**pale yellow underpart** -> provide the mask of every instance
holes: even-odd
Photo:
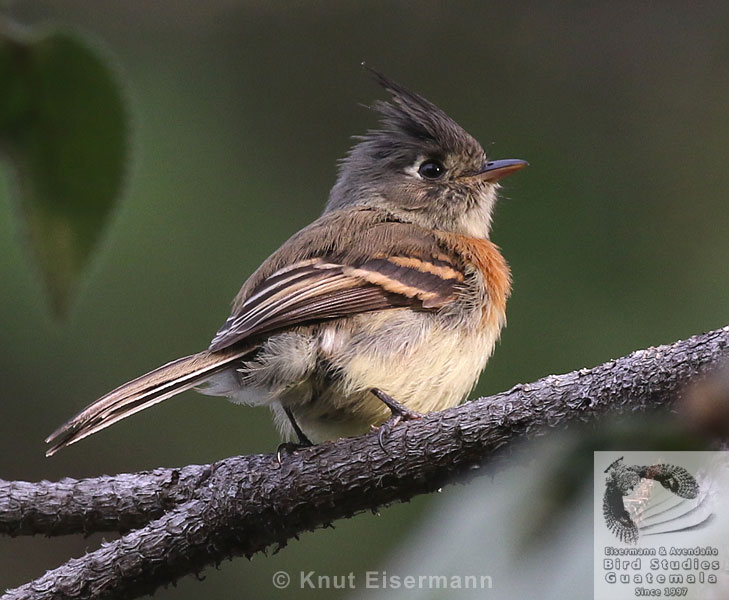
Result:
[[[380,352],[356,355],[346,362],[345,370],[347,385],[343,392],[350,394],[378,387],[411,409],[420,412],[442,410],[459,404],[472,389],[492,352],[496,339],[495,332],[490,335],[479,335],[473,332],[464,336],[463,331],[445,327],[437,323],[430,327],[423,327],[418,341],[403,348],[397,352]],[[378,413],[388,413],[381,406],[380,402],[373,397],[372,403]]]
[[[489,327],[480,326],[480,310],[471,312],[471,319],[460,320],[458,328],[451,316],[402,309],[350,316],[345,326],[339,321],[271,336],[265,345],[261,356],[239,373],[229,371],[215,377],[204,392],[211,394],[229,396],[233,402],[268,406],[273,410],[276,423],[284,437],[291,439],[293,432],[281,404],[291,407],[299,425],[312,442],[316,442],[364,433],[373,425],[379,425],[389,417],[389,410],[369,392],[375,386],[411,409],[421,413],[451,408],[462,402],[473,388],[493,349],[498,336],[503,315],[488,315]],[[322,387],[315,370],[323,358],[338,369],[334,384]]]

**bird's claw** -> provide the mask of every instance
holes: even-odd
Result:
[[[422,414],[409,409],[381,390],[377,388],[373,388],[371,392],[390,409],[392,414],[390,418],[378,428],[378,442],[383,451],[387,452],[384,442],[385,434],[400,423],[404,421],[416,420],[422,418]]]
[[[282,457],[284,453],[289,454],[294,454],[297,450],[308,447],[314,445],[310,442],[306,443],[282,442],[278,447],[276,453],[276,458],[279,465],[283,464],[282,463]]]

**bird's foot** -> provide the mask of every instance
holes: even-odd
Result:
[[[404,421],[416,420],[421,419],[423,415],[415,411],[409,409],[381,390],[377,388],[373,388],[370,392],[388,407],[392,413],[390,418],[378,428],[378,441],[381,448],[386,451],[384,443],[385,436],[389,431],[400,423]]]
[[[284,411],[289,420],[298,439],[298,443],[290,442],[285,442],[279,445],[276,455],[279,466],[282,462],[282,456],[284,453],[289,454],[294,454],[298,450],[302,448],[309,447],[314,445],[299,426],[294,416],[292,411],[289,407],[285,407]]]

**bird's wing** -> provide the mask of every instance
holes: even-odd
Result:
[[[421,310],[437,310],[456,298],[458,287],[464,280],[465,276],[456,259],[449,260],[446,255],[432,256],[427,252],[416,252],[411,247],[409,253],[357,261],[338,260],[327,257],[305,259],[279,269],[263,279],[236,308],[212,341],[209,350],[216,351],[232,346],[249,337],[287,328],[359,313],[409,306]]]
[[[606,524],[609,530],[621,541],[625,543],[633,544],[637,542],[639,536],[638,529],[635,523],[631,518],[624,506],[622,493],[614,481],[609,479],[607,483],[603,501],[603,513]]]
[[[693,499],[698,496],[699,487],[696,480],[685,468],[675,465],[659,463],[651,466],[635,466],[634,468],[642,478],[653,479],[661,483],[664,488],[683,498]]]

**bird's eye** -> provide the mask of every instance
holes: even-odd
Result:
[[[439,161],[432,159],[430,159],[423,162],[418,169],[418,174],[423,178],[429,180],[436,180],[441,178],[444,174],[446,170],[443,164]]]

